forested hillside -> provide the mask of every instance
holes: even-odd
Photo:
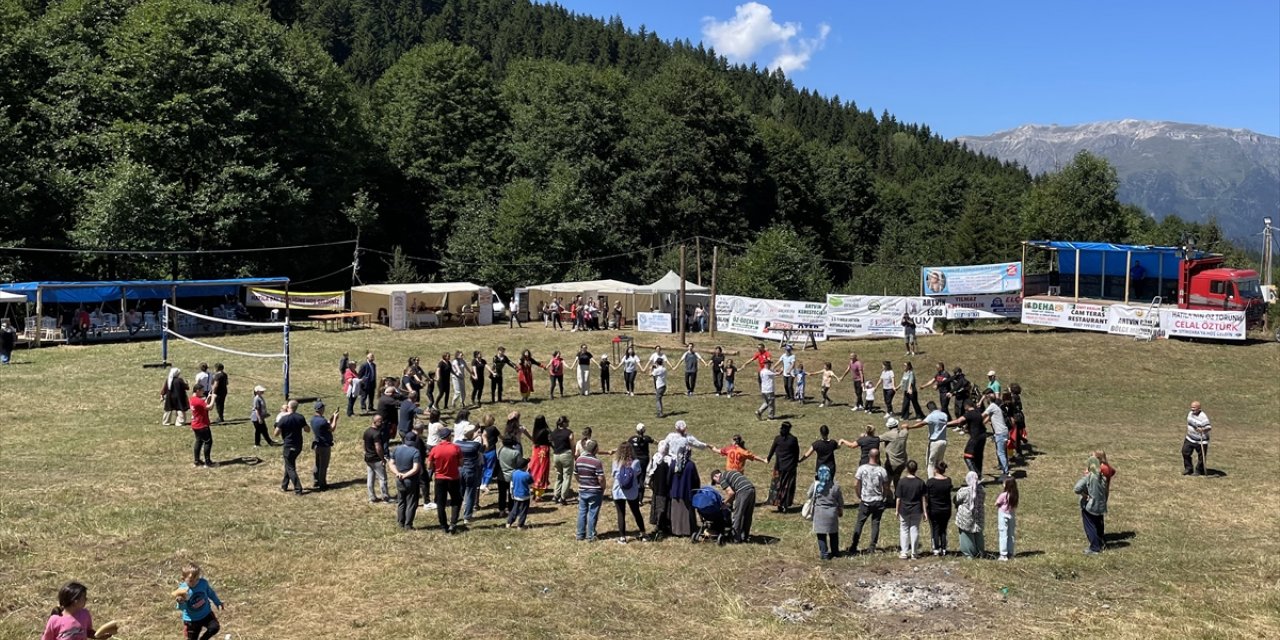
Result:
[[[1215,232],[1168,219],[1158,226],[1140,211],[1117,203],[1115,170],[1086,153],[1058,174],[1033,180],[1027,172],[938,138],[929,128],[859,109],[854,100],[801,90],[780,73],[729,64],[713,52],[686,42],[667,42],[642,27],[572,15],[559,7],[509,0],[301,0],[248,4],[179,0],[0,0],[0,245],[92,249],[236,249],[360,238],[361,247],[426,258],[413,266],[425,277],[468,279],[501,288],[564,277],[653,278],[674,263],[672,241],[702,235],[704,263],[719,242],[726,291],[812,298],[834,286],[848,291],[912,289],[919,264],[980,262],[1015,257],[1025,237],[1176,242],[1188,231],[1212,240]],[[305,279],[339,270],[352,255],[346,247],[274,253],[200,254],[179,259],[77,255],[62,258],[0,250],[0,279],[79,277],[282,275]],[[361,276],[376,282],[388,270],[381,254],[364,253]],[[343,285],[350,275],[336,274],[319,284]]]

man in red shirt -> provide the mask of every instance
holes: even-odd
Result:
[[[205,466],[211,468],[216,465],[211,459],[212,435],[210,427],[209,408],[205,398],[206,390],[198,385],[190,401],[190,406],[192,418],[190,425],[194,435],[193,454],[194,462],[193,466],[198,467]],[[203,462],[200,458],[203,450]]]
[[[427,468],[433,475],[436,495],[438,520],[442,530],[450,534],[455,533],[461,507],[462,497],[460,469],[462,458],[461,449],[451,441],[452,431],[446,427],[438,431],[439,443],[432,448],[427,456]],[[445,512],[447,504],[450,508],[450,515],[447,521]]]

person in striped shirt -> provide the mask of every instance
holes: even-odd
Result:
[[[579,503],[576,536],[576,540],[596,541],[596,527],[603,496],[604,465],[596,456],[598,446],[595,440],[586,440],[581,443],[582,454],[576,459],[574,467],[579,489],[578,499]]]

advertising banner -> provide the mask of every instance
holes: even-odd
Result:
[[[866,337],[874,336],[895,337],[903,335],[902,314],[908,312],[917,324],[917,335],[928,335],[934,333],[934,320],[945,316],[946,308],[942,299],[922,297],[841,295],[829,294],[827,298],[827,336]]]
[[[644,332],[664,333],[668,334],[672,333],[672,323],[671,314],[667,313],[659,313],[641,312],[637,314],[637,331]]]
[[[955,295],[968,295],[1020,291],[1022,287],[1022,262],[996,264],[947,267],[924,267],[921,272],[924,294],[930,296]]]
[[[716,298],[716,310],[717,330],[760,338],[782,340],[784,331],[806,330],[814,332],[814,340],[824,341],[827,321],[827,307],[824,303],[762,299],[737,296],[721,295]],[[792,336],[799,342],[800,337]]]
[[[987,294],[962,296],[958,295],[946,296],[942,298],[945,304],[947,319],[1016,319],[1020,317],[1022,312],[1022,299],[1020,293],[1012,292],[1004,294]]]
[[[1109,324],[1107,306],[1089,303],[1076,303],[1031,299],[1023,301],[1021,321],[1025,324],[1106,332]]]
[[[1161,324],[1168,336],[1242,340],[1246,339],[1246,320],[1244,311],[1213,311],[1170,309],[1161,309]]]
[[[345,310],[346,295],[345,291],[334,292],[288,292],[289,307],[294,309],[340,311]],[[279,290],[267,289],[248,287],[246,291],[246,306],[261,307],[273,309],[285,309],[286,292]]]
[[[1107,307],[1108,319],[1107,332],[1116,335],[1123,335],[1138,336],[1148,332],[1155,338],[1167,337],[1163,331],[1161,315],[1158,311],[1154,312],[1148,307],[1136,307],[1119,304]]]
[[[390,293],[391,308],[390,313],[389,322],[391,330],[396,331],[407,329],[407,296],[406,292],[400,291]]]

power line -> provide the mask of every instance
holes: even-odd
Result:
[[[203,254],[232,254],[295,250],[335,246],[349,244],[353,244],[357,241],[353,239],[322,243],[240,249],[180,250],[108,250],[86,249],[69,249],[9,246],[0,247],[0,251],[71,254],[100,255],[166,256],[173,256]]]
[[[478,266],[519,267],[529,267],[589,263],[605,261],[623,257],[665,249],[679,244],[686,240],[677,240],[665,244],[652,246],[625,252],[579,259],[556,261],[544,261],[516,263],[471,262],[446,258],[442,259],[413,256],[402,253],[401,257],[405,259],[444,265]],[[394,257],[395,253],[361,247],[361,251],[387,256]]]

